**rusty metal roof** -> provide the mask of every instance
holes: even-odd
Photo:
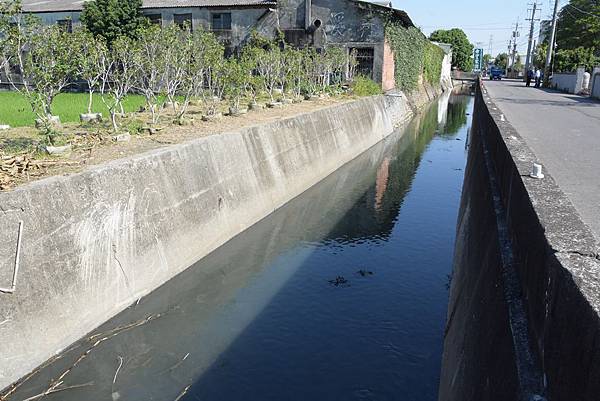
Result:
[[[247,6],[274,6],[277,4],[276,0],[143,0],[142,8],[171,8],[194,7],[224,7]],[[23,10],[27,12],[32,12],[36,13],[49,12],[81,11],[86,0],[23,0]]]

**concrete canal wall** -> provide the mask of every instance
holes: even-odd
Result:
[[[600,393],[600,266],[598,243],[578,215],[574,207],[546,170],[543,180],[528,177],[537,158],[486,94],[478,89],[473,125],[470,136],[469,153],[457,230],[457,240],[446,331],[439,401],[490,400],[597,400]]]
[[[207,137],[101,165],[78,174],[42,180],[0,195],[0,287],[10,286],[15,260],[19,222],[23,222],[18,279],[14,294],[0,293],[0,389],[8,386],[58,352],[250,226],[304,191],[393,132],[395,125],[411,118],[415,110],[439,94],[441,89],[424,88],[408,97],[403,94],[367,98],[263,125]]]

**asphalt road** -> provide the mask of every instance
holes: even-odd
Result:
[[[561,188],[569,197],[584,221],[592,230],[597,239],[600,239],[600,102],[581,97],[543,89],[527,88],[523,82],[510,80],[484,82],[488,92],[505,115],[506,119],[514,126]]]

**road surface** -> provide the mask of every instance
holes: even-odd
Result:
[[[600,102],[577,96],[531,87],[527,88],[523,82],[510,80],[484,82],[488,92],[509,121],[524,139],[546,169],[553,176],[557,183],[570,199],[586,224],[590,227],[596,238],[600,240]]]

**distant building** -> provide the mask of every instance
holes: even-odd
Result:
[[[387,90],[394,88],[394,61],[393,54],[385,38],[384,22],[388,19],[394,20],[406,27],[414,26],[406,12],[392,8],[391,1],[335,0],[288,0],[278,4],[276,0],[143,0],[142,12],[153,22],[162,26],[173,23],[180,24],[188,23],[194,29],[202,28],[214,32],[231,52],[245,43],[254,29],[265,36],[273,36],[277,30],[281,30],[287,42],[299,47],[313,46],[319,49],[331,44],[345,47],[349,51],[357,50],[359,71],[370,76]],[[37,15],[47,24],[62,24],[69,30],[80,23],[80,16],[84,2],[80,0],[23,0],[24,11]]]
[[[264,24],[268,29],[276,23],[275,15],[277,3],[273,0],[143,0],[142,11],[153,23],[162,26],[174,23],[181,25],[186,23],[194,29],[202,28],[214,32],[224,43],[226,47],[235,47],[248,37],[251,29],[261,30]],[[70,31],[72,27],[80,24],[80,15],[85,1],[77,0],[23,0],[23,11],[37,15],[46,24],[57,24],[64,25]]]

